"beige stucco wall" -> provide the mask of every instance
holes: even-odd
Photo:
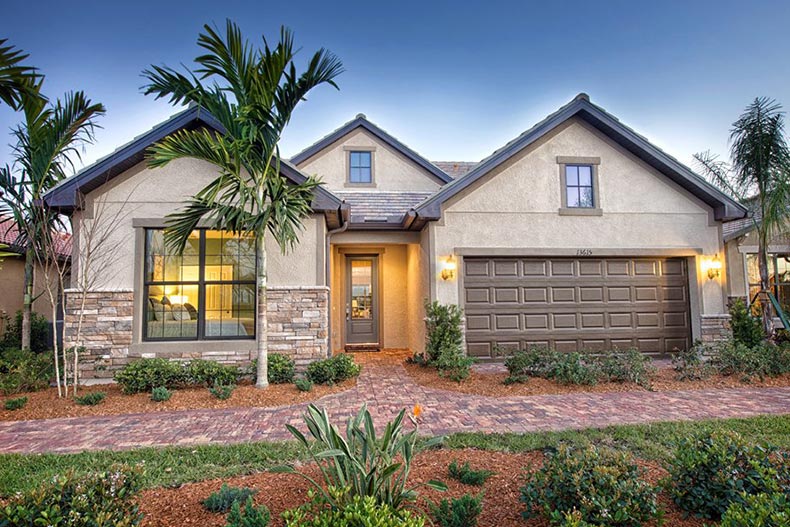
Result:
[[[139,285],[135,281],[135,271],[139,273],[143,254],[135,254],[135,221],[163,219],[168,213],[178,210],[186,199],[193,195],[216,177],[216,172],[209,164],[196,160],[183,159],[175,161],[163,168],[150,169],[143,163],[137,165],[87,196],[88,205],[83,213],[74,216],[75,232],[83,251],[86,244],[85,236],[81,236],[80,230],[87,231],[83,222],[100,222],[105,225],[112,224],[111,234],[103,246],[112,250],[105,252],[100,279],[93,289],[114,290],[130,290]],[[304,286],[325,285],[324,248],[325,223],[322,215],[313,215],[304,222],[304,230],[300,235],[300,243],[286,255],[282,254],[277,244],[271,239],[267,239],[269,284],[273,286]]]
[[[363,129],[358,128],[300,164],[299,168],[306,174],[319,176],[330,191],[360,188],[371,190],[375,189],[385,191],[407,190],[416,191],[432,191],[438,189],[442,183],[434,176]],[[357,148],[361,150],[372,150],[373,185],[347,185],[348,165],[348,152]]]
[[[719,223],[714,221],[709,207],[580,120],[571,120],[445,205],[442,220],[429,225],[428,244],[432,255],[432,276],[438,276],[445,257],[472,248],[486,249],[490,252],[525,250],[525,254],[572,256],[580,250],[590,250],[592,256],[639,254],[661,256],[691,256],[691,269],[697,268],[697,277],[691,291],[693,314],[725,314],[724,278],[710,281],[701,271],[703,256],[723,255]],[[556,156],[600,157],[598,181],[601,216],[565,216],[558,213],[561,203],[560,171]],[[459,302],[461,285],[458,280],[445,282],[437,278],[432,283],[431,296],[443,302]]]
[[[11,318],[15,317],[15,313],[23,308],[24,270],[24,256],[6,256],[0,263],[0,316],[6,315]],[[33,311],[44,316],[49,320],[52,320],[52,307],[45,287],[44,272],[41,266],[36,263],[34,271],[34,294]],[[52,282],[54,287],[53,292],[57,289],[56,284],[57,280],[53,278]],[[0,332],[2,329],[2,322],[0,322]]]

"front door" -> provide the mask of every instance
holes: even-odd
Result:
[[[347,285],[346,300],[346,345],[360,345],[379,346],[378,260],[378,256],[346,256],[346,281]]]

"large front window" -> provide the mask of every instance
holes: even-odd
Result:
[[[773,292],[783,309],[786,313],[790,312],[790,254],[782,253],[768,254],[768,279],[770,291]],[[749,284],[749,296],[750,302],[754,300],[755,296],[760,290],[760,277],[758,259],[758,254],[747,254],[747,269]]]
[[[159,229],[146,229],[144,284],[144,340],[183,340],[255,338],[256,287],[255,238],[247,235],[235,235],[228,232],[201,229],[193,231],[182,254],[177,254],[165,246],[163,230]]]

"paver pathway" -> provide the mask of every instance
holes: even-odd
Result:
[[[427,434],[480,431],[487,432],[522,432],[571,429],[657,421],[715,418],[747,417],[764,414],[790,414],[790,388],[760,388],[651,392],[583,393],[523,397],[493,398],[432,389],[414,383],[401,364],[395,364],[390,356],[371,354],[364,358],[364,367],[357,386],[347,391],[326,396],[315,403],[326,408],[334,418],[343,419],[356,412],[362,403],[366,401],[378,424],[383,423],[405,407],[411,409],[416,403],[422,406],[421,432]],[[246,408],[211,410],[198,410],[28,421],[0,422],[0,453],[72,452],[106,449],[118,450],[149,446],[231,443],[291,439],[283,425],[288,423],[300,426],[305,404],[273,408]]]

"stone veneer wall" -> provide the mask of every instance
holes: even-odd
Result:
[[[706,343],[717,342],[724,341],[732,337],[732,331],[730,323],[730,315],[726,314],[720,315],[701,315],[700,337],[702,341]]]
[[[239,341],[240,347],[239,351],[228,350],[227,341],[223,341],[223,351],[205,351],[205,343],[211,341],[201,341],[202,350],[186,351],[156,350],[156,342],[146,343],[142,351],[131,353],[134,304],[132,291],[91,291],[86,298],[83,321],[83,345],[86,350],[83,354],[80,369],[82,379],[112,378],[114,372],[137,358],[163,357],[175,360],[186,360],[199,358],[243,366],[249,364],[255,353],[249,349],[255,345],[249,341]],[[269,352],[290,355],[295,361],[299,370],[311,362],[326,357],[328,342],[328,303],[329,289],[325,287],[273,287],[268,289]],[[65,296],[65,345],[69,347],[75,345],[81,296],[77,290],[67,290]]]

